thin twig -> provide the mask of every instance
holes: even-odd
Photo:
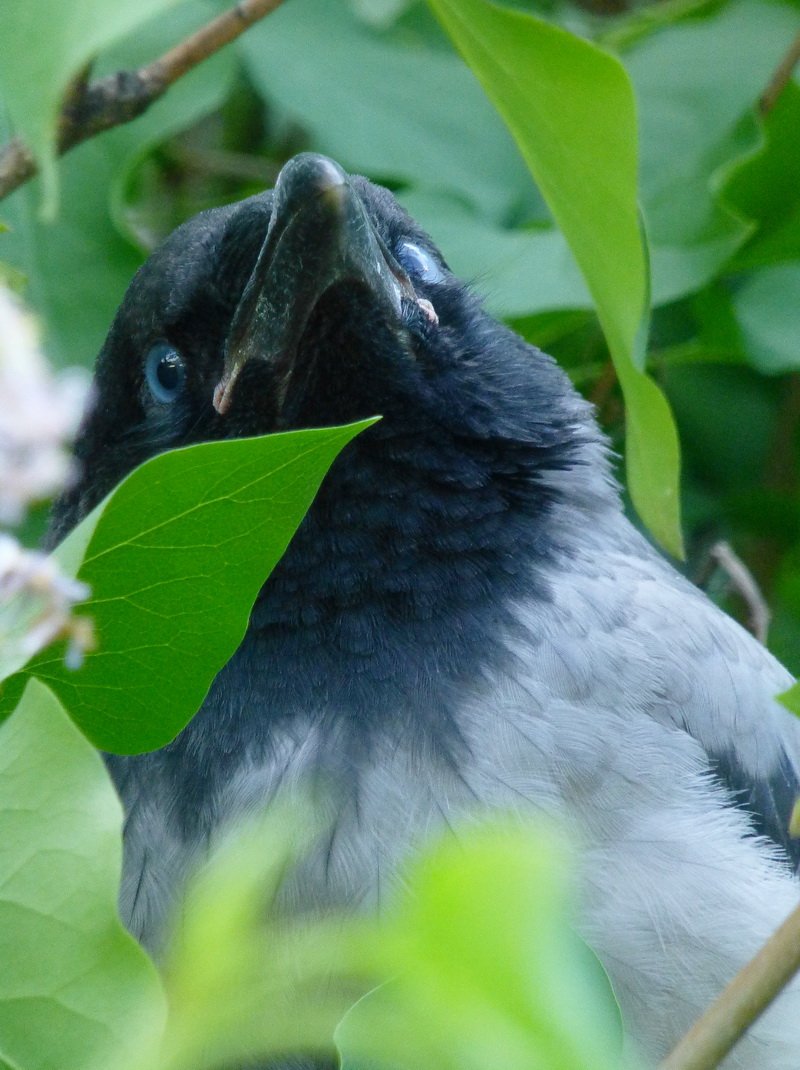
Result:
[[[135,71],[123,71],[89,83],[85,71],[71,84],[58,121],[57,150],[60,155],[100,132],[133,120],[148,109],[174,82],[239,36],[251,25],[276,9],[283,0],[241,0],[234,7],[203,26],[150,64]],[[34,156],[20,138],[14,138],[0,149],[0,200],[37,174],[38,167]]]
[[[742,598],[749,612],[748,627],[762,645],[766,644],[770,620],[770,609],[755,579],[743,561],[726,540],[720,540],[711,548],[710,557],[725,573],[731,582],[735,590]]]
[[[791,79],[795,67],[800,60],[800,33],[798,33],[776,69],[759,102],[760,113],[765,116],[773,109],[785,87]]]
[[[714,1070],[747,1030],[758,1018],[800,969],[800,907],[797,907],[755,957],[745,966],[660,1065],[658,1070]]]

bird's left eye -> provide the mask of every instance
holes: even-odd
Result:
[[[145,376],[149,389],[157,401],[167,404],[173,402],[182,392],[186,379],[186,369],[184,360],[174,348],[164,341],[153,346],[148,352],[145,363]]]
[[[397,248],[396,255],[399,262],[409,275],[427,282],[437,283],[443,281],[444,273],[432,255],[426,250],[415,243],[404,241]]]

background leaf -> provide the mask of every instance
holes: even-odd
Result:
[[[59,163],[62,194],[58,221],[40,219],[41,180],[31,182],[2,203],[3,213],[12,230],[1,237],[0,249],[28,281],[27,298],[34,303],[43,325],[48,356],[56,365],[91,364],[100,348],[115,310],[144,255],[121,208],[125,189],[136,166],[155,145],[221,106],[230,90],[236,65],[231,51],[214,56],[203,68],[190,73],[133,124],[121,126],[76,148]],[[123,40],[98,63],[99,72],[130,68],[143,64],[215,14],[214,4],[193,0],[138,28],[135,38]]]
[[[713,19],[689,20],[665,27],[623,56],[639,103],[642,201],[653,255],[653,291],[660,298],[674,299],[697,290],[713,277],[753,231],[751,223],[724,191],[726,171],[758,149],[762,137],[754,118],[754,107],[800,22],[800,15],[784,5],[757,0],[740,0],[724,5]],[[748,41],[747,64],[741,64],[742,41]]]
[[[733,300],[734,312],[752,363],[767,375],[800,369],[800,263],[788,263],[764,268],[758,271],[741,286]]]
[[[241,47],[250,74],[271,100],[310,129],[320,150],[331,154],[347,169],[461,192],[490,217],[503,217],[530,184],[512,140],[474,79],[454,55],[440,48],[424,47],[424,41],[390,43],[366,28],[341,5],[321,0],[293,0],[242,38]],[[476,168],[474,152],[479,145],[483,165]]]
[[[42,168],[44,201],[48,214],[52,215],[56,205],[56,177],[55,154],[56,119],[63,95],[71,79],[99,52],[149,19],[175,5],[179,0],[140,0],[135,4],[121,4],[113,0],[73,0],[67,6],[58,0],[42,0],[33,7],[22,0],[6,0],[0,11],[0,87],[15,130],[34,152]]]

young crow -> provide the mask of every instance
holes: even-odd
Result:
[[[174,742],[157,753],[108,760],[128,812],[121,906],[126,923],[145,944],[155,946],[186,872],[222,824],[269,801],[282,783],[321,780],[332,790],[324,847],[308,861],[294,894],[299,902],[373,910],[403,858],[429,833],[491,808],[556,815],[582,846],[580,928],[611,976],[630,1034],[650,1059],[663,1054],[798,902],[798,849],[785,830],[800,769],[800,724],[774,700],[791,678],[762,647],[663,560],[626,520],[593,413],[552,360],[489,316],[391,194],[318,155],[302,154],[285,164],[274,190],[198,216],[177,230],[136,274],[97,362],[95,398],[76,445],[82,476],[55,507],[51,538],[60,538],[134,466],[159,451],[187,443],[383,417],[340,455],[279,566],[261,591],[243,645],[217,677],[200,712]],[[793,988],[757,1025],[724,1065],[752,1070],[797,1070],[800,1065],[800,993]]]

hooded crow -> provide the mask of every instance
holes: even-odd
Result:
[[[285,555],[259,594],[243,644],[216,678],[199,713],[171,744],[152,754],[108,759],[127,811],[121,910],[133,934],[155,948],[186,875],[219,828],[269,803],[282,783],[326,783],[325,842],[304,864],[291,892],[299,905],[374,911],[403,859],[437,828],[457,828],[479,809],[554,814],[580,846],[581,931],[611,977],[629,1034],[647,1058],[660,1058],[798,902],[798,846],[786,833],[800,768],[800,724],[775,701],[792,679],[766,650],[664,561],[626,519],[594,413],[552,359],[491,318],[391,194],[319,155],[301,154],[284,165],[274,190],[199,215],[176,230],[136,273],[97,361],[95,395],[75,447],[82,474],[54,508],[50,539],[61,538],[133,467],[159,451],[190,443],[383,417],[342,451]],[[789,989],[724,1063],[731,1070],[795,1070],[800,1064],[800,991]]]

